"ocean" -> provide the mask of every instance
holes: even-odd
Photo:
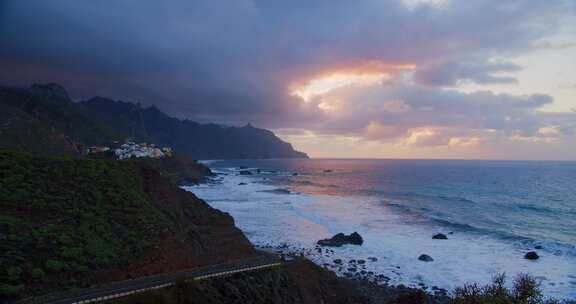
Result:
[[[292,160],[239,160],[211,161],[207,163],[219,175],[213,182],[196,186],[185,187],[214,207],[231,214],[249,239],[256,245],[301,249],[311,259],[320,265],[326,264],[342,276],[347,270],[331,266],[334,259],[366,259],[365,270],[387,276],[391,285],[426,286],[430,291],[432,286],[450,290],[467,282],[488,283],[495,274],[505,273],[510,280],[520,273],[529,273],[539,280],[546,296],[576,299],[576,162],[432,160],[363,160],[296,159]],[[365,240],[363,246],[347,245],[333,249],[333,253],[328,254],[314,250],[316,242],[340,232],[347,233],[359,232]],[[535,261],[524,259],[524,253],[535,250],[541,258]],[[417,259],[422,253],[433,257],[434,262],[422,262]],[[254,175],[239,175],[240,166],[253,170]],[[434,240],[431,236],[437,233],[447,234],[449,240]]]

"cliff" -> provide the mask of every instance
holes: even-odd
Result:
[[[39,157],[16,151],[0,150],[0,170],[4,173],[0,177],[0,282],[0,302],[5,303],[26,297],[162,273],[170,272],[245,258],[258,254],[240,230],[235,227],[232,217],[211,207],[191,193],[177,187],[148,164],[140,161],[88,160],[65,157]],[[130,303],[363,303],[364,301],[349,283],[306,260],[298,259],[276,270],[235,276],[228,279],[210,280],[189,286],[182,290],[171,288],[154,295],[146,295],[124,300]],[[181,301],[164,301],[179,296]]]
[[[0,147],[15,147],[44,155],[69,155],[78,154],[82,147],[93,145],[104,145],[130,138],[140,142],[148,142],[163,146],[170,146],[178,153],[197,159],[250,158],[307,158],[306,154],[294,150],[290,144],[281,140],[270,131],[249,126],[241,127],[230,127],[213,124],[201,124],[188,120],[180,120],[167,115],[154,106],[146,107],[136,104],[96,97],[87,101],[77,102],[72,101],[65,89],[55,83],[45,85],[33,85],[29,88],[10,88],[0,87]]]
[[[99,283],[172,271],[247,257],[255,253],[252,246],[239,229],[235,227],[232,217],[211,207],[191,193],[178,188],[149,166],[140,162],[37,157],[25,153],[0,150],[0,210],[0,301],[76,287],[84,287]]]
[[[121,139],[120,135],[110,128],[94,119],[89,115],[85,115],[69,97],[63,88],[55,84],[47,85],[34,85],[27,89],[7,88],[0,87],[0,148],[17,148],[43,155],[76,155],[80,153],[80,144],[102,144]]]
[[[243,127],[230,127],[213,124],[201,124],[188,120],[180,120],[167,115],[154,106],[148,107],[143,107],[138,104],[116,101],[100,97],[96,97],[89,100],[80,102],[83,107],[118,132],[127,137],[132,137],[142,141],[149,141],[164,146],[171,146],[177,151],[191,156],[197,159],[227,159],[250,158],[307,158],[307,154],[293,150],[291,145],[276,137],[273,132],[263,129],[253,127],[249,124]]]

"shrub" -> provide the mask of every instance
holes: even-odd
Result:
[[[454,290],[454,295],[449,302],[451,304],[555,304],[560,302],[553,299],[544,300],[539,282],[532,276],[525,274],[521,274],[516,277],[513,283],[513,288],[510,290],[505,287],[505,277],[503,273],[494,277],[490,285],[481,287],[476,284],[467,284]]]
[[[58,272],[62,271],[65,267],[66,266],[65,263],[62,262],[57,260],[48,260],[46,263],[46,267],[49,271],[54,272]]]
[[[0,284],[0,296],[9,296],[17,294],[23,286],[21,285],[12,285],[1,283]]]
[[[401,292],[395,299],[394,298],[393,304],[425,304],[429,302],[429,298],[427,294],[423,290],[417,289],[411,289],[409,290]]]
[[[81,262],[85,262],[86,258],[83,254],[83,249],[79,247],[64,247],[61,252],[61,256],[65,258],[73,259]]]
[[[39,268],[35,268],[31,271],[31,275],[35,280],[42,279],[45,275],[45,273],[43,269]]]
[[[15,282],[19,281],[22,271],[22,270],[20,267],[16,266],[12,266],[8,268],[7,268],[6,272],[10,281]]]
[[[514,282],[513,296],[519,303],[534,304],[542,303],[542,294],[539,288],[539,284],[534,278],[530,276],[525,274],[520,274]]]

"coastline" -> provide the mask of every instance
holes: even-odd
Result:
[[[209,184],[184,188],[196,193],[214,207],[229,213],[235,218],[237,224],[255,246],[270,248],[291,256],[304,256],[319,266],[336,273],[341,277],[353,279],[359,282],[375,284],[387,289],[403,288],[421,289],[441,297],[456,287],[468,282],[476,282],[480,284],[488,284],[493,275],[488,274],[467,280],[456,281],[450,286],[434,278],[451,274],[447,272],[438,272],[436,277],[428,277],[429,273],[434,272],[443,258],[437,254],[431,254],[435,258],[439,258],[440,262],[424,263],[417,260],[418,254],[427,252],[413,252],[414,257],[403,257],[401,265],[388,249],[383,254],[359,253],[353,245],[338,248],[336,255],[332,248],[314,246],[317,240],[331,236],[337,232],[352,233],[351,228],[337,225],[329,227],[321,218],[313,218],[318,209],[306,209],[307,213],[304,218],[297,201],[308,195],[300,193],[287,193],[279,190],[279,186],[263,183],[267,178],[267,173],[243,176],[238,174],[239,168],[229,171],[214,170],[219,173]],[[510,252],[509,258],[525,264],[519,252]],[[448,242],[437,241],[432,245],[450,248],[455,244]],[[285,225],[287,221],[294,221],[302,228],[291,232],[292,227]],[[547,292],[545,296],[552,296],[570,300],[570,295],[564,296]],[[274,223],[259,222],[258,216],[270,216],[269,221]],[[490,247],[495,244],[483,242],[478,247]],[[508,272],[509,281],[519,273]],[[378,262],[371,262],[370,257],[378,258]],[[457,240],[462,238],[458,235],[450,238]],[[410,242],[418,242],[421,240],[405,239]],[[374,239],[369,237],[369,242],[374,244]],[[357,264],[358,259],[363,261],[361,265]],[[309,200],[300,204],[310,204]],[[334,260],[342,260],[335,264]],[[228,195],[221,196],[222,192]]]

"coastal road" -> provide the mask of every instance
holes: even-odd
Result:
[[[270,255],[265,255],[226,263],[213,265],[186,270],[168,274],[164,274],[129,280],[114,282],[103,286],[53,294],[39,297],[31,298],[16,302],[18,304],[77,304],[102,302],[144,292],[151,290],[164,288],[175,285],[177,279],[196,280],[204,280],[214,278],[227,276],[238,273],[251,272],[260,270],[276,268],[282,265],[281,261],[277,257]]]

